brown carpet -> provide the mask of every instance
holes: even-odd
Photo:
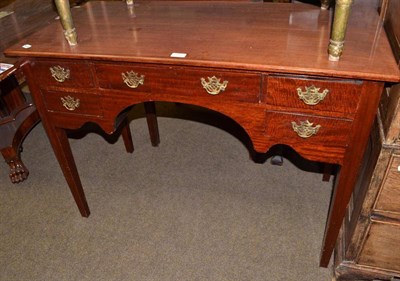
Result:
[[[6,164],[0,165],[0,281],[62,280],[71,281],[95,280],[174,281],[233,281],[237,280],[268,281],[293,280],[316,281],[331,280],[331,269],[318,268],[320,251],[332,184],[323,182],[321,173],[304,171],[285,158],[284,166],[273,166],[268,162],[257,164],[250,160],[246,137],[237,125],[220,115],[191,106],[172,104],[158,104],[161,144],[157,149],[151,146],[141,106],[137,106],[131,125],[135,147],[134,154],[126,154],[121,138],[113,146],[97,134],[91,133],[81,139],[71,139],[71,144],[91,211],[91,216],[87,219],[80,216],[41,125],[34,129],[24,143],[23,160],[30,170],[29,179],[18,186],[10,183]]]

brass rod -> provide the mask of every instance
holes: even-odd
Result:
[[[334,61],[338,61],[343,51],[345,35],[349,17],[353,0],[337,0],[336,2],[334,19],[333,22],[331,36],[329,45],[328,50],[329,56],[329,60]]]
[[[69,3],[69,0],[54,0],[58,13],[59,14],[61,23],[64,30],[64,35],[70,46],[71,45],[76,45],[77,43],[77,36],[76,32],[72,18],[71,11]]]

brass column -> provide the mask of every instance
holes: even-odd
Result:
[[[347,24],[351,9],[351,5],[354,0],[336,0],[335,13],[332,27],[332,31],[329,45],[328,50],[329,56],[329,60],[334,61],[338,61],[342,53],[343,49],[346,30]]]
[[[69,0],[54,0],[56,5],[62,26],[64,30],[64,35],[70,46],[71,45],[76,45],[77,43],[77,36],[73,22],[69,3]]]

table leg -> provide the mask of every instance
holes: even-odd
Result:
[[[46,121],[44,121],[42,117],[42,122],[48,136],[54,152],[71,192],[80,212],[83,217],[88,217],[90,214],[90,212],[83,189],[72,152],[65,129],[58,128],[53,126]]]
[[[160,142],[159,132],[157,118],[155,104],[154,102],[145,102],[144,105],[146,118],[150,136],[151,140],[152,146],[158,146]]]
[[[130,129],[129,122],[127,119],[125,119],[122,124],[122,126],[121,133],[126,150],[129,153],[133,153],[134,149],[133,140],[132,142],[132,137]]]
[[[330,178],[332,174],[333,169],[333,165],[331,164],[326,163],[324,164],[323,165],[323,179],[321,180],[328,182],[330,181]]]
[[[65,178],[68,184],[72,194],[80,212],[83,217],[87,217],[90,215],[90,211],[87,202],[82,186],[77,169],[73,155],[71,149],[67,136],[66,131],[63,129],[45,126],[51,144],[52,144],[54,152],[57,158],[60,165]]]
[[[336,0],[335,12],[334,17],[330,41],[328,49],[329,56],[329,60],[334,61],[338,61],[343,51],[345,35],[349,16],[350,15],[351,7],[353,0]]]
[[[51,145],[66,180],[80,212],[83,217],[89,217],[90,211],[85,196],[77,169],[65,129],[62,129],[54,126],[48,116],[46,106],[41,96],[41,91],[38,86],[34,81],[36,80],[29,63],[24,65],[23,70],[27,78],[28,85],[36,104],[37,109],[41,118],[44,129],[45,129]]]
[[[376,113],[381,94],[383,90],[383,83],[364,82],[363,89],[361,92],[361,100],[359,104],[359,110],[353,124],[354,135],[352,137],[351,143],[348,148],[342,165],[336,179],[333,195],[331,202],[327,223],[325,231],[320,260],[320,267],[327,267],[336,244],[339,232],[341,228],[352,193],[357,180],[361,165],[364,152],[367,145],[370,133]]]

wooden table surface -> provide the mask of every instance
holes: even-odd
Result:
[[[73,8],[73,16],[78,36],[78,45],[70,47],[64,38],[61,25],[57,24],[49,25],[38,33],[26,38],[5,53],[11,56],[63,57],[67,58],[110,59],[129,61],[187,65],[195,65],[288,73],[309,74],[386,81],[399,81],[399,73],[377,12],[372,9],[363,9],[363,15],[354,10],[349,21],[344,52],[340,62],[328,61],[327,47],[330,32],[331,12],[322,10],[315,6],[303,4],[255,3],[239,2],[198,2],[138,1],[132,12],[119,2],[89,2],[82,8]],[[187,53],[186,59],[175,59],[170,57],[172,52]],[[23,44],[33,45],[31,49],[22,49]]]

